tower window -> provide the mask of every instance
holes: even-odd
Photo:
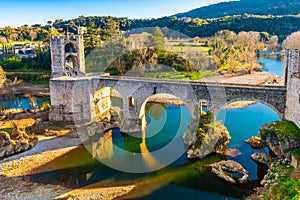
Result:
[[[68,53],[76,53],[77,52],[77,48],[75,44],[71,43],[67,43],[69,44],[66,44],[65,48],[65,52]]]

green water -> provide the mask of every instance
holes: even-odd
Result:
[[[240,162],[250,173],[250,180],[245,184],[237,186],[228,183],[216,177],[206,166],[211,163],[225,159],[225,156],[212,155],[200,160],[191,161],[186,158],[185,152],[175,161],[167,167],[159,170],[147,173],[127,173],[113,169],[92,158],[92,155],[86,150],[85,146],[80,147],[65,155],[55,160],[56,166],[62,166],[66,163],[73,163],[76,167],[37,174],[30,176],[30,180],[33,182],[62,185],[72,188],[76,188],[96,183],[98,187],[136,184],[136,188],[121,199],[228,199],[241,199],[250,193],[252,188],[258,184],[257,177],[261,178],[265,172],[262,166],[259,166],[251,160],[250,155],[255,151],[247,144],[243,140],[258,134],[258,127],[268,121],[278,120],[278,117],[274,111],[262,104],[257,104],[240,109],[234,109],[220,112],[217,119],[223,119],[230,132],[232,140],[229,146],[236,148],[243,154],[234,158],[227,157],[227,159],[232,159]],[[155,116],[148,115],[147,118],[148,123],[146,137],[147,135],[146,144],[149,151],[152,152],[162,148],[171,141],[175,141],[173,150],[184,150],[183,140],[182,137],[187,128],[192,116],[186,106],[167,106]],[[129,152],[140,153],[140,144],[142,139],[136,135],[130,136],[123,134],[117,129],[113,129],[112,134],[112,140],[114,145],[111,152],[113,158],[117,158],[121,166],[125,155],[118,149],[123,149]],[[79,160],[83,160],[87,164],[76,166],[75,163]],[[153,158],[163,163],[162,157],[154,155]]]

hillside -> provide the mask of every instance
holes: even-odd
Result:
[[[296,14],[300,13],[300,0],[242,0],[238,1],[224,2],[216,4],[195,9],[184,13],[180,13],[175,16],[180,17],[186,17],[206,19],[207,18],[215,18],[222,17],[228,15],[230,16],[235,15],[242,15],[246,13],[248,14],[265,15],[285,15],[292,14],[296,15]]]

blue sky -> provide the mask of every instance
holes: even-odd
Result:
[[[0,0],[0,27],[8,26],[12,26],[14,27],[26,24],[32,25],[37,23],[40,24],[46,24],[47,20],[64,19],[72,19],[81,15],[88,16],[96,15],[101,16],[108,15],[120,17],[137,18],[157,18],[191,10],[192,9],[207,5],[213,4],[224,1],[230,1],[228,0]]]

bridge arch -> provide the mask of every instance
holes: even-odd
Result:
[[[65,66],[66,66],[64,70],[65,73],[69,76],[73,76],[77,75],[80,69],[78,57],[74,55],[67,55],[65,59]]]
[[[92,120],[101,120],[105,118],[111,120],[112,117],[115,120],[121,120],[122,118],[122,114],[124,106],[124,99],[120,92],[113,88],[109,87],[102,87],[95,91],[93,95],[93,99],[91,107]]]
[[[268,102],[260,99],[254,98],[243,98],[242,97],[238,98],[232,99],[223,104],[220,105],[216,107],[216,109],[214,111],[215,115],[220,112],[220,110],[225,108],[226,106],[235,102],[244,101],[252,101],[254,102],[263,104],[267,106],[272,109],[272,110],[276,112],[280,119],[281,121],[283,118],[283,113],[280,112],[275,106]]]
[[[180,98],[173,95],[168,94],[164,93],[158,93],[160,94],[155,94],[146,98],[144,102],[143,102],[139,111],[139,118],[141,121],[142,137],[145,143],[145,138],[148,138],[154,136],[160,132],[164,128],[167,123],[171,123],[170,122],[167,118],[171,116],[166,113],[166,107],[171,105],[180,106],[186,106],[188,107],[187,103],[184,102],[180,100]],[[174,122],[175,124],[179,126],[176,132],[173,136],[174,138],[174,136],[179,134],[182,127],[186,123],[181,123],[187,120],[185,114],[184,110],[181,110],[180,115],[180,123]],[[146,117],[146,113],[150,114],[152,118],[158,121],[159,119],[159,124],[154,123],[154,125],[152,125],[152,121],[148,121]],[[151,128],[152,132],[151,133],[146,135],[146,129],[148,125],[152,126]],[[188,112],[190,113],[190,116],[192,116],[191,109],[192,108],[188,108]]]
[[[135,107],[136,111],[135,114],[139,115],[141,112],[145,103],[147,103],[149,99],[153,98],[153,96],[157,97],[161,96],[162,103],[171,104],[178,104],[186,105],[189,109],[192,114],[194,114],[197,106],[198,105],[198,101],[196,97],[193,93],[193,89],[188,87],[180,89],[175,86],[177,85],[162,84],[154,83],[148,83],[142,85],[134,90],[131,95],[135,98]]]

